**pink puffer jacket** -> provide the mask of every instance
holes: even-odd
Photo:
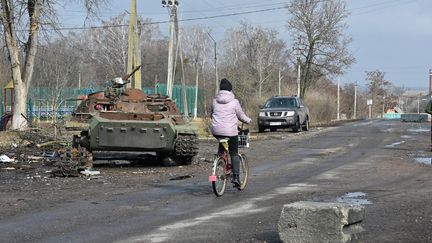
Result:
[[[213,135],[230,136],[234,136],[238,135],[237,126],[238,120],[248,124],[251,122],[251,119],[244,113],[238,100],[237,100],[232,92],[224,90],[221,90],[216,96],[213,100],[212,107],[212,117],[211,130]]]

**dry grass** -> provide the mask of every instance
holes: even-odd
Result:
[[[337,110],[336,105],[336,98],[331,96],[326,96],[321,93],[317,91],[311,91],[306,98],[305,103],[309,107],[311,118],[311,123],[325,123],[335,119]]]
[[[17,131],[1,131],[0,134],[1,139],[0,140],[0,148],[4,149],[2,150],[10,148],[15,145],[16,147],[22,141]]]

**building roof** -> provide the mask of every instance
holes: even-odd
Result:
[[[402,95],[402,96],[407,97],[415,97],[424,96],[428,96],[429,92],[426,90],[407,90],[409,91],[405,91]]]

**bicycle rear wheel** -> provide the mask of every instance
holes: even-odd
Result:
[[[216,176],[216,178],[212,183],[213,192],[214,192],[217,197],[218,195],[218,197],[223,195],[226,187],[227,181],[227,177],[225,171],[226,166],[226,162],[224,158],[220,157],[215,159],[213,170],[214,176]]]
[[[246,187],[248,180],[249,169],[248,164],[248,160],[245,154],[239,154],[240,160],[240,165],[239,178],[241,183],[240,187],[238,187],[237,186],[238,190],[242,190]]]

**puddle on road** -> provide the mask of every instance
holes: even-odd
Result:
[[[346,193],[346,194],[342,196],[337,198],[337,202],[344,203],[346,203],[356,205],[363,205],[372,204],[372,202],[371,202],[365,198],[364,198],[366,195],[366,193],[360,192],[349,192],[351,193]]]
[[[408,129],[409,132],[430,132],[430,129],[418,128],[416,129]]]
[[[432,163],[432,158],[416,157],[413,159],[418,163],[426,164],[431,165]]]

